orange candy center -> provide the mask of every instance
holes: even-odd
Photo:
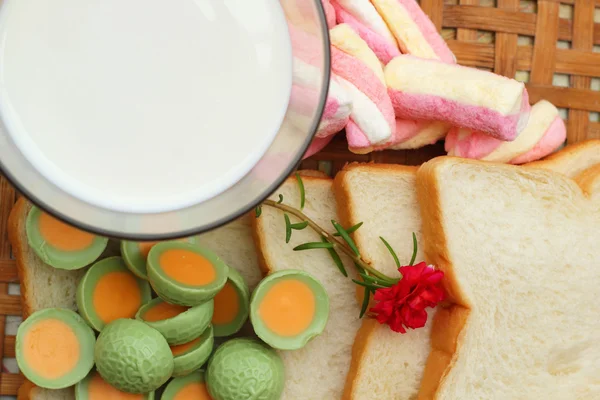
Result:
[[[64,251],[79,251],[87,248],[92,245],[95,237],[94,235],[71,226],[47,214],[42,212],[39,218],[38,225],[40,233],[44,240],[54,248]]]
[[[301,333],[309,327],[314,318],[316,306],[315,297],[310,287],[306,284],[298,280],[290,279],[286,279],[276,283],[267,291],[259,305],[258,314],[268,329],[281,336],[289,337],[297,335]]]
[[[194,347],[201,341],[201,337],[199,337],[189,342],[180,345],[170,346],[173,356],[177,356],[186,353]]]
[[[171,304],[164,302],[160,302],[149,309],[143,314],[143,319],[149,322],[153,322],[172,318],[188,310],[189,307]]]
[[[166,275],[171,279],[179,283],[190,286],[201,286],[209,284],[214,281],[217,275],[214,267],[210,261],[204,257],[194,252],[183,249],[171,249],[163,252],[159,258],[159,264]]]
[[[139,245],[139,249],[140,253],[143,258],[143,259],[147,259],[149,253],[153,246],[159,243],[159,242],[154,241],[156,242],[140,242]]]
[[[91,380],[88,386],[88,400],[143,400],[143,394],[133,394],[122,392],[106,383],[98,373],[94,373],[94,375]]]
[[[205,384],[203,383],[190,383],[182,388],[174,397],[174,400],[212,400],[212,398],[209,394]]]
[[[227,324],[234,321],[239,311],[239,296],[233,284],[228,280],[226,284],[217,294],[214,298],[214,311],[212,321],[213,324]]]
[[[29,366],[36,374],[45,379],[59,379],[72,371],[78,363],[80,356],[80,343],[73,330],[69,325],[58,319],[44,319],[32,325],[24,337],[23,350],[24,359]]]
[[[93,305],[97,315],[106,324],[120,318],[133,318],[142,304],[140,289],[136,280],[129,272],[111,272],[101,277],[96,286],[93,293]]]

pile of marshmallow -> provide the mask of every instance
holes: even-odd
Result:
[[[523,83],[489,72],[457,65],[455,57],[431,21],[414,0],[322,0],[330,30],[331,54],[331,79],[324,113],[316,135],[305,157],[312,155],[324,148],[336,134],[344,129],[350,151],[360,154],[387,149],[413,149],[432,144],[445,138],[445,148],[449,155],[516,164],[525,163],[544,157],[562,145],[566,137],[566,128],[555,106],[543,100],[530,107],[527,92]],[[300,27],[289,25],[292,41],[306,40],[307,33]],[[295,83],[291,95],[301,95],[305,89],[301,79]],[[302,65],[310,64],[310,54],[301,54],[296,62]]]

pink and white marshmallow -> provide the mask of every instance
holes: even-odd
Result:
[[[432,121],[426,121],[406,120],[396,119],[396,134],[395,143],[390,144],[388,148],[394,150],[415,149],[434,144],[446,136],[451,126],[444,122]]]
[[[481,133],[459,128],[453,128],[446,137],[445,148],[449,155],[504,163],[521,164],[537,160],[546,156],[554,151],[562,145],[566,138],[566,127],[556,107],[547,101],[541,100],[532,107],[528,123],[525,128],[513,142],[502,141]]]
[[[292,86],[289,107],[287,116],[294,125],[303,129],[311,125],[314,117],[315,105],[319,103],[321,86],[323,75],[322,57],[317,52],[320,45],[320,40],[318,36],[311,33],[290,25],[289,30],[294,49],[292,82]],[[345,88],[340,84],[339,78],[332,74],[330,79],[328,94],[319,126],[315,135],[315,140],[329,138],[328,141],[318,140],[318,145],[323,147],[334,135],[342,130],[348,124],[352,106],[352,98]]]
[[[456,63],[456,58],[429,18],[423,11],[415,0],[371,0],[374,6],[385,21],[396,40],[402,53],[413,55],[416,57],[439,60],[448,63]]]
[[[371,49],[351,27],[345,24],[341,24],[330,30],[332,72],[336,75],[341,85],[349,94],[352,100],[352,110],[349,121],[346,127],[346,133],[349,145],[352,151],[353,143],[359,141],[365,145],[371,147],[387,143],[396,134],[396,127],[393,107],[386,87],[381,63]]]
[[[370,0],[331,0],[331,4],[334,8],[337,22],[349,25],[368,45],[383,64],[387,64],[392,59],[401,54],[396,40],[386,23],[374,7]]]
[[[482,132],[501,140],[510,141],[515,140],[527,123],[530,109],[527,92],[523,83],[482,70],[420,58],[408,55],[401,55],[392,60],[385,68],[385,78],[396,115],[399,119],[441,121],[452,125]]]

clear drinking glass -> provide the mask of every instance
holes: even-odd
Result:
[[[159,240],[187,236],[213,229],[230,221],[249,211],[271,194],[296,167],[310,143],[319,123],[326,99],[330,75],[330,60],[328,30],[324,13],[320,0],[280,0],[284,11],[291,33],[293,60],[293,86],[309,87],[309,95],[295,96],[293,88],[285,118],[275,138],[264,155],[251,171],[228,190],[208,200],[183,209],[159,213],[126,213],[100,207],[83,201],[71,195],[40,174],[22,153],[14,142],[0,116],[0,171],[21,193],[44,210],[73,225],[105,236],[137,240]]]

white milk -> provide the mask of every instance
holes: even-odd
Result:
[[[85,201],[115,210],[141,212],[169,211],[199,202],[226,190],[251,170],[274,139],[286,111],[291,87],[292,57],[287,25],[278,0],[3,0],[0,11],[0,111],[19,148],[39,171],[66,191]]]

